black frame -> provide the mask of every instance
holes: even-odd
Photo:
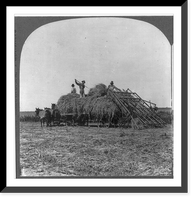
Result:
[[[187,193],[188,191],[188,132],[188,103],[187,105],[188,99],[188,81],[187,83],[188,78],[187,73],[188,75],[188,58],[187,60],[188,52],[188,36],[187,38],[188,30],[187,32],[188,26],[188,5],[186,0],[181,6],[181,25],[182,29],[181,32],[182,36],[181,47],[182,47],[181,64],[182,64],[181,71],[182,76],[181,79],[182,82],[181,89],[182,96],[181,97],[182,106],[181,111],[182,120],[181,127],[182,132],[181,139],[182,142],[181,147],[182,150],[181,155],[182,164],[181,169],[181,187],[7,187],[6,182],[6,147],[4,148],[5,164],[3,167],[4,175],[5,176],[0,178],[3,180],[3,184],[0,189],[2,193]],[[6,134],[3,141],[6,145]],[[16,112],[20,112],[19,111],[16,107]],[[15,80],[17,84],[18,80]]]

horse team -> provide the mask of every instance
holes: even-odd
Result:
[[[116,125],[118,122],[119,121],[112,117],[104,118],[106,117],[102,115],[97,117],[98,118],[92,119],[95,117],[93,117],[88,114],[81,114],[79,115],[75,113],[70,113],[65,115],[61,115],[59,110],[57,109],[44,108],[44,110],[42,109],[36,108],[35,113],[36,117],[39,117],[41,124],[41,126],[42,128],[45,123],[47,127],[48,126],[51,126],[57,124],[55,125],[60,125],[61,122],[65,122],[66,125],[81,125],[79,126],[87,125],[88,127],[90,121],[93,119],[94,122],[94,119],[97,123],[97,126],[105,125],[106,121],[109,125],[114,124]]]
[[[35,112],[35,116],[39,118],[41,123],[41,128],[45,123],[47,127],[48,126],[51,126],[55,124],[60,125],[61,122],[65,122],[68,125],[75,125],[76,122],[79,125],[85,125],[86,121],[88,126],[88,115],[86,114],[81,114],[79,115],[75,114],[71,114],[61,115],[59,110],[57,109],[44,108],[44,110],[42,109],[36,108]]]
[[[53,123],[53,126],[56,122],[59,126],[61,116],[59,110],[57,109],[53,109],[45,108],[44,110],[42,109],[36,108],[35,113],[36,117],[39,117],[41,124],[41,128],[44,124],[45,122],[46,124],[46,126],[51,126]]]

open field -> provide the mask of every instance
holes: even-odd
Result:
[[[60,126],[52,127],[40,127],[40,123],[36,122],[20,122],[20,158],[21,176],[66,176],[82,177],[86,176],[107,177],[113,176],[117,177],[124,176],[142,176],[167,176],[172,177],[173,173],[172,167],[173,159],[173,131],[171,125],[168,125],[164,128],[137,130],[132,129],[110,128]]]

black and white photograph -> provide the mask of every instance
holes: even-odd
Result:
[[[186,5],[179,7],[117,7],[108,9],[104,7],[75,8],[67,7],[21,7],[8,9],[8,38],[7,42],[8,50],[8,85],[9,91],[7,97],[9,104],[7,108],[9,123],[7,127],[7,174],[7,191],[15,190],[29,192],[117,192],[187,192],[187,113],[186,76],[187,64],[185,11]]]
[[[173,121],[174,117],[172,103],[172,56],[173,34],[173,16],[155,16],[139,17],[86,17],[82,18],[76,17],[47,23],[39,27],[30,34],[23,45],[20,57],[19,77],[20,81],[19,95],[20,121],[19,146],[19,168],[21,177],[28,176],[37,177],[41,176],[72,177],[173,177]],[[16,40],[19,34],[17,23],[28,22],[28,18],[22,17],[16,17]]]

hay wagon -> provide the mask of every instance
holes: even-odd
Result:
[[[137,93],[133,92],[129,89],[120,91],[114,91],[108,90],[104,84],[98,84],[95,88],[91,88],[87,96],[80,99],[78,94],[69,94],[61,96],[57,103],[57,106],[61,113],[65,121],[71,125],[77,122],[78,125],[85,125],[98,126],[102,125],[104,126],[125,127],[131,127],[135,129],[152,128],[160,127],[164,127],[166,124],[158,115],[155,111],[155,104],[148,101],[142,99]],[[154,107],[150,106],[154,104]],[[73,117],[77,116],[77,118]]]
[[[86,114],[82,114],[78,115],[77,113],[68,113],[64,114],[61,114],[60,124],[61,123],[63,125],[71,126],[75,126],[77,125],[82,126],[87,125],[88,127],[88,115]]]
[[[74,127],[75,123],[75,120],[74,119],[75,113],[68,113],[64,114],[61,114],[61,120],[60,118],[61,124],[68,125],[73,125]]]

